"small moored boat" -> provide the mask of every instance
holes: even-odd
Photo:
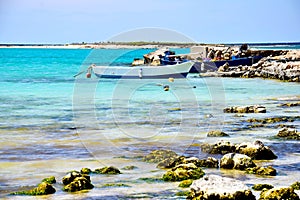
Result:
[[[151,66],[139,66],[133,67],[125,66],[127,67],[117,66],[101,66],[91,65],[90,69],[91,69],[94,74],[98,77],[103,78],[115,78],[138,79],[149,79],[172,78],[185,78],[190,70],[194,63],[195,62],[185,62],[179,64],[173,65]]]

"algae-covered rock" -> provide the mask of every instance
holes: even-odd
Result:
[[[94,173],[101,174],[110,174],[112,175],[117,174],[121,174],[120,170],[118,168],[111,166],[107,167],[105,167],[97,169],[94,170]]]
[[[211,144],[202,144],[201,146],[201,150],[206,153],[215,154],[220,154],[224,155],[224,154],[236,152],[235,151],[236,146],[227,141],[221,141],[215,144],[209,145]]]
[[[56,192],[55,188],[50,184],[46,182],[44,182],[40,183],[36,188],[30,190],[17,192],[11,193],[13,195],[33,195],[31,196],[40,195],[45,195],[52,194]]]
[[[296,182],[294,183],[289,187],[291,187],[296,190],[300,190],[300,182]]]
[[[138,167],[131,165],[130,166],[126,166],[121,169],[125,170],[133,170],[138,168]]]
[[[81,175],[80,173],[76,171],[71,171],[73,172],[70,172],[62,178],[62,182],[65,186],[66,185],[72,182],[75,178],[80,177],[82,177],[82,173]]]
[[[300,131],[299,133],[296,129],[292,128],[285,128],[287,127],[283,128],[280,130],[279,131],[277,135],[279,137],[285,138],[287,139],[300,140]]]
[[[256,184],[252,186],[252,189],[258,191],[260,191],[264,189],[271,189],[275,187],[269,184]]]
[[[176,158],[178,155],[174,152],[170,150],[155,150],[153,151],[147,155],[142,158],[143,161],[153,163],[157,163],[168,158]]]
[[[224,113],[266,113],[266,107],[259,105],[253,105],[249,106],[239,106],[227,107],[223,109]]]
[[[56,180],[54,176],[49,176],[51,177],[45,178],[42,180],[42,182],[46,182],[50,184],[52,184],[56,183]]]
[[[255,200],[255,197],[249,189],[243,182],[230,178],[223,177],[215,175],[209,175],[197,180],[193,181],[192,185],[190,186],[191,190],[190,194],[188,195],[187,199],[212,200]]]
[[[91,182],[90,180],[85,177],[76,177],[72,182],[65,186],[64,186],[63,190],[68,192],[72,192],[79,191],[87,189],[92,189],[94,187]]]
[[[165,169],[172,168],[178,165],[183,164],[193,163],[194,164],[198,167],[217,168],[218,168],[218,160],[212,157],[208,157],[207,159],[199,159],[195,157],[190,157],[178,156],[180,157],[166,159],[158,163],[157,168]]]
[[[224,132],[223,132],[219,130],[211,130],[213,131],[209,131],[207,134],[207,137],[228,137],[229,135]]]
[[[185,180],[184,180],[180,182],[178,186],[184,188],[186,188],[190,186],[193,182],[193,180],[189,179]]]
[[[249,156],[242,154],[232,153],[230,153],[225,155],[221,158],[220,165],[221,168],[230,169],[236,169],[243,170],[250,167],[254,167],[256,166],[255,164]]]
[[[260,200],[295,200],[299,200],[299,196],[295,193],[293,188],[289,187],[287,188],[279,188],[267,189],[263,189],[263,190],[260,195]]]
[[[190,191],[188,190],[186,191],[180,191],[176,193],[176,196],[182,196],[180,197],[185,196],[189,196],[190,195]]]
[[[292,102],[288,103],[285,103],[280,105],[280,106],[285,107],[289,107],[300,106],[300,102]]]
[[[255,160],[269,160],[276,159],[277,157],[269,147],[265,146],[264,145],[261,141],[254,141],[256,142],[252,143],[247,142],[236,145],[236,152],[242,154],[244,154],[250,157]]]
[[[80,172],[82,174],[89,174],[93,171],[91,169],[87,168],[82,168]]]
[[[102,184],[101,188],[110,187],[130,187],[132,186],[122,183],[107,183],[103,185]]]
[[[271,166],[267,166],[269,167],[259,167],[247,168],[246,171],[247,173],[252,174],[262,175],[269,176],[276,176],[277,172],[276,173],[276,169]]]
[[[180,181],[190,179],[197,179],[201,178],[205,174],[203,170],[199,167],[192,163],[187,163],[189,164],[182,164],[178,165],[173,168],[169,170],[163,175],[162,179],[165,181]]]

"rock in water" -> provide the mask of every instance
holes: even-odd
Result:
[[[142,158],[143,161],[153,163],[157,163],[164,160],[168,158],[176,158],[178,155],[174,152],[170,150],[155,150],[153,151],[147,155]]]
[[[268,176],[276,176],[277,172],[276,173],[276,169],[271,166],[267,166],[269,167],[260,167],[248,168],[247,167],[246,172],[250,174],[254,174]]]
[[[296,129],[290,128],[284,128],[280,130],[279,131],[277,135],[278,137],[282,137],[288,139],[300,140],[300,131],[299,133]]]
[[[219,130],[214,130],[212,131],[211,131],[207,133],[207,137],[228,137],[229,135],[224,132],[223,132]]]
[[[243,170],[247,168],[253,167],[257,166],[255,164],[249,156],[242,154],[232,153],[230,153],[225,155],[221,158],[220,165],[221,168],[230,169],[236,169]]]
[[[255,197],[246,185],[243,184],[243,182],[234,179],[223,177],[216,175],[209,175],[197,180],[193,181],[192,185],[191,186],[190,185],[191,191],[187,199],[191,199],[212,200],[219,200],[223,199],[230,200],[244,199],[251,200],[255,200]]]
[[[276,159],[277,157],[272,151],[269,147],[265,146],[264,145],[261,141],[256,141],[253,143],[243,143],[236,145],[236,152],[247,155],[253,159],[256,160],[269,160]]]
[[[105,167],[97,169],[94,170],[94,173],[101,174],[121,174],[120,170],[118,168],[111,166],[107,167]]]
[[[204,172],[200,167],[198,167],[193,163],[190,163],[186,164],[181,164],[176,166],[169,170],[163,175],[162,179],[165,181],[180,181],[190,179],[194,179],[192,180],[198,179],[204,176],[205,173]]]
[[[15,192],[11,194],[13,195],[33,195],[31,196],[38,195],[45,195],[52,194],[56,192],[55,188],[50,184],[46,182],[43,182],[39,184],[38,187],[35,188],[31,190],[25,191]]]
[[[299,200],[299,196],[295,193],[293,188],[289,187],[290,188],[279,188],[267,189],[263,189],[263,190],[260,195],[260,200],[295,200]]]
[[[88,189],[92,189],[94,186],[91,184],[90,180],[85,177],[78,177],[76,178],[70,183],[63,188],[63,190],[68,192],[72,192]]]

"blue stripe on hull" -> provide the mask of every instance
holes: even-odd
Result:
[[[158,79],[173,78],[186,78],[186,77],[188,73],[179,73],[177,74],[170,74],[162,75],[148,76],[144,76],[140,79]],[[106,75],[94,74],[98,77],[101,78],[122,79],[120,78],[125,79],[139,79],[141,78],[138,76],[127,76],[123,75],[125,76],[117,75]]]

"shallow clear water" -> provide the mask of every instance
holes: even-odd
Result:
[[[175,79],[174,83],[167,80],[106,80],[94,78],[86,79],[83,74],[76,78],[72,76],[85,69],[92,63],[103,65],[121,65],[128,64],[135,58],[153,50],[108,50],[32,49],[0,49],[0,159],[0,197],[16,199],[26,197],[8,196],[10,192],[18,190],[21,186],[34,186],[45,177],[54,175],[60,182],[65,173],[71,170],[80,170],[83,166],[93,169],[108,165],[113,165],[119,168],[129,165],[135,165],[139,168],[132,171],[123,171],[122,175],[110,177],[104,176],[92,176],[92,182],[97,187],[86,193],[67,194],[61,191],[61,184],[55,185],[57,192],[53,195],[40,198],[80,199],[98,197],[109,198],[126,197],[171,198],[179,189],[176,183],[166,183],[160,182],[148,183],[139,179],[141,177],[161,177],[164,171],[155,169],[155,165],[141,162],[133,157],[144,155],[157,148],[171,149],[180,154],[202,158],[206,157],[195,144],[206,142],[214,143],[220,139],[205,137],[208,130],[221,129],[231,136],[225,140],[237,143],[259,139],[272,148],[279,157],[277,160],[257,163],[263,165],[273,165],[278,171],[278,177],[264,178],[229,170],[205,169],[206,173],[220,174],[235,177],[250,185],[257,182],[262,183],[266,182],[280,186],[286,186],[300,179],[300,144],[296,141],[284,141],[272,138],[280,130],[274,126],[251,129],[241,129],[246,119],[255,117],[260,118],[279,116],[299,116],[299,107],[286,108],[278,107],[279,104],[297,99],[300,95],[300,85],[296,83],[279,82],[274,80],[217,78],[201,78],[196,74],[190,74],[187,79]],[[233,114],[223,114],[223,108],[227,106],[240,105],[254,105],[258,103],[267,107],[267,113],[259,114],[246,114],[242,117],[237,117]],[[133,187],[127,188],[102,188],[101,184],[121,181]],[[170,90],[166,92],[162,89],[164,85],[169,85]],[[299,129],[299,120],[292,123]]]

